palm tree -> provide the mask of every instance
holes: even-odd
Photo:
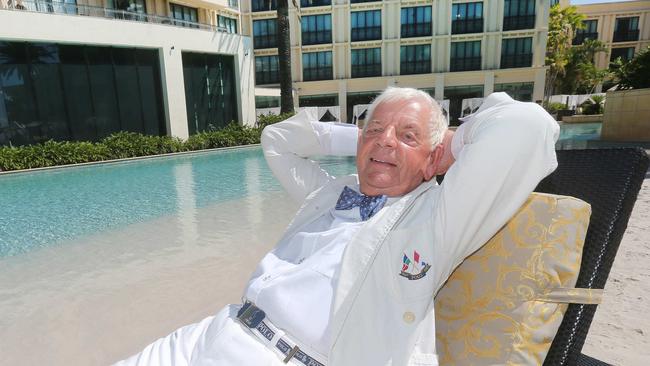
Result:
[[[558,76],[565,76],[565,69],[570,57],[572,44],[572,40],[577,29],[583,29],[585,26],[583,22],[585,16],[577,12],[577,8],[572,6],[561,8],[559,4],[555,4],[550,11],[546,58],[546,65],[548,66],[545,90],[545,96],[547,100],[554,93]]]
[[[277,7],[277,40],[279,63],[280,89],[281,95],[281,114],[294,112],[292,88],[291,63],[290,28],[288,13],[288,0],[278,0]],[[296,5],[294,0],[294,6]]]

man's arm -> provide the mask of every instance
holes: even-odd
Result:
[[[456,161],[448,171],[442,184],[440,198],[434,210],[435,225],[441,234],[440,247],[436,249],[444,263],[439,263],[447,275],[467,256],[479,248],[505,224],[523,203],[541,179],[551,173],[557,166],[554,147],[559,133],[559,125],[537,104],[516,102],[503,93],[496,93],[485,99],[487,104],[493,106],[481,110],[458,128],[451,142],[451,149]]]
[[[310,160],[309,156],[324,155],[349,156],[355,155],[358,133],[357,127],[353,125],[347,125],[317,122],[317,118],[306,111],[302,112],[284,121],[265,127],[261,137],[261,142],[266,160],[275,177],[277,178],[289,195],[300,202],[309,194],[326,183],[333,178],[314,161]]]

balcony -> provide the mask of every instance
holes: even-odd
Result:
[[[423,60],[425,61],[403,62],[400,65],[400,75],[419,74],[426,74],[431,72],[431,64],[430,60]]]
[[[253,43],[254,49],[275,48],[277,47],[277,35],[275,34],[269,34],[271,35],[266,35],[254,36],[253,39]]]
[[[269,11],[273,11],[277,10],[277,0],[252,0],[251,3],[252,11],[254,12]]]
[[[432,22],[425,22],[427,23],[405,24],[401,24],[401,37],[404,38],[430,36],[432,35]]]
[[[351,74],[351,78],[357,78],[370,77],[381,76],[381,64],[369,64],[365,65],[352,65]]]
[[[515,16],[508,16],[504,17],[503,22],[503,31],[515,30],[528,29],[534,29],[535,25],[535,15]]]
[[[302,45],[324,44],[331,43],[331,30],[325,31],[312,31],[302,32]]]
[[[353,42],[356,41],[381,40],[381,26],[371,26],[373,27],[353,28],[351,30],[351,39]]]
[[[52,1],[29,1],[25,0],[18,4],[12,1],[10,5],[6,5],[0,6],[0,9],[20,11],[24,11],[44,13],[73,15],[88,16],[102,18],[110,18],[122,20],[142,22],[199,29],[220,32],[228,33],[227,28],[214,25],[182,20],[169,17],[116,9],[91,6],[78,4],[74,4]]]
[[[331,4],[331,0],[301,0],[300,3],[302,8],[310,7],[323,6],[330,6]]]
[[[501,69],[509,68],[532,67],[532,52],[527,54],[505,55],[501,55]]]
[[[483,19],[481,18],[479,19],[472,19],[452,20],[452,34],[483,33]]]
[[[481,70],[481,57],[479,56],[477,57],[451,58],[450,63],[450,71],[454,72],[458,71],[462,71]]]
[[[256,85],[278,84],[280,82],[279,77],[279,70],[267,70],[265,71],[256,71],[255,76],[255,81]]]
[[[581,45],[586,40],[597,40],[598,38],[598,32],[590,32],[586,33],[578,32],[572,41],[572,45]]]
[[[613,42],[621,42],[638,41],[639,39],[639,31],[640,30],[637,29],[633,30],[625,30],[615,31],[613,37]]]
[[[333,79],[332,78],[333,72],[331,66],[323,66],[325,67],[309,68],[305,68],[303,71],[303,81],[329,80]]]
[[[375,2],[379,2],[383,0],[350,0],[350,1],[352,4],[356,3],[360,3]]]

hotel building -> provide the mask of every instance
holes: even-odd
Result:
[[[585,29],[578,30],[573,42],[574,45],[582,44],[585,39],[597,39],[603,42],[607,48],[607,52],[603,52],[596,55],[595,66],[599,68],[607,68],[610,62],[619,57],[626,61],[632,58],[637,53],[650,45],[650,0],[632,1],[605,3],[581,5],[577,6],[578,12],[585,15]]]
[[[234,0],[187,0],[177,1],[153,0],[0,0],[0,145],[17,145],[41,142],[49,139],[96,141],[114,132],[123,130],[155,135],[171,135],[185,138],[198,131],[224,126],[231,121],[255,123],[252,38],[241,35],[239,4]]]
[[[357,0],[298,0],[300,10],[289,2],[290,34],[292,54],[292,75],[297,102],[301,106],[341,106],[341,120],[351,120],[353,105],[368,103],[387,86],[403,86],[414,87],[427,91],[438,100],[448,99],[452,124],[458,120],[463,99],[484,96],[494,91],[506,91],[519,100],[542,101],[545,79],[544,61],[550,4],[549,0],[389,0],[379,1]],[[275,87],[279,85],[278,62],[276,43],[276,0],[250,0],[241,3],[242,18],[241,27],[243,35],[252,35],[255,59],[255,80],[258,87]],[[268,97],[257,97],[257,107],[271,107],[278,102]]]

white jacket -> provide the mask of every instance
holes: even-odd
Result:
[[[538,105],[513,101],[506,93],[495,93],[486,98],[482,106],[457,131],[452,142],[452,150],[457,162],[447,172],[444,183],[426,182],[381,211],[367,222],[348,246],[344,254],[332,309],[332,343],[328,358],[328,365],[436,365],[434,306],[434,296],[456,266],[467,256],[484,244],[513,215],[540,180],[557,167],[554,144],[559,134],[558,124]],[[344,138],[353,141],[355,135],[333,136],[318,140],[310,122],[313,117],[302,112],[288,120],[267,127],[262,136],[262,144],[268,164],[289,194],[304,203],[285,233],[285,238],[294,234],[334,206],[343,187],[357,183],[357,175],[333,178],[307,157],[329,152],[328,139]],[[406,257],[414,261],[414,250],[419,253],[419,262],[424,262],[431,267],[422,275],[409,278],[400,274]],[[421,263],[420,270],[427,266]]]

